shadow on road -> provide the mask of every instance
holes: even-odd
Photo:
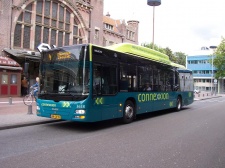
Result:
[[[179,113],[184,112],[190,108],[188,107],[183,107],[181,111],[178,111],[178,112],[173,109],[170,109],[162,110],[154,112],[146,113],[138,115],[135,121],[140,121],[151,118],[163,116],[161,115],[167,115],[173,113]]]
[[[104,130],[109,128],[116,127],[120,127],[126,125],[130,125],[128,124],[123,124],[121,120],[122,119],[110,119],[112,120],[99,121],[101,122],[87,123],[75,122],[67,121],[57,122],[49,124],[48,123],[48,127],[55,127],[56,129],[69,131],[84,132],[82,133],[88,132]],[[158,112],[153,112],[142,114],[137,115],[136,119],[132,122],[134,123],[139,122],[153,118],[158,117],[165,115],[167,115],[173,113],[179,113],[187,111],[189,109],[188,107],[184,107],[181,111],[177,112],[173,109],[157,111]],[[130,124],[132,124],[131,122]]]

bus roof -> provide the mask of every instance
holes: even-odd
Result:
[[[171,65],[180,69],[186,70],[185,69],[187,68],[185,66],[172,62],[171,61]]]
[[[178,72],[181,73],[192,73],[192,70],[188,69],[186,69],[178,68]]]
[[[187,69],[182,65],[181,65],[174,63],[169,60],[169,56],[158,51],[141,46],[133,44],[127,43],[119,43],[121,44],[117,44],[110,46],[105,47],[105,48],[120,52],[129,54],[133,55],[147,59],[151,60],[165,64],[173,66],[178,68],[185,69]]]

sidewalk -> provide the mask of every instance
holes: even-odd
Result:
[[[36,106],[35,101],[32,105],[32,109],[25,105],[24,105],[22,97],[12,97],[11,101],[9,98],[0,98],[0,130],[13,128],[31,125],[33,125],[51,122],[54,122],[57,121],[49,118],[45,118],[36,116]]]
[[[29,108],[29,107],[25,105],[24,105],[22,97],[12,97],[12,101],[8,98],[0,98],[0,130],[13,128],[26,126],[53,122],[57,122],[60,120],[54,120],[49,118],[45,118],[36,116],[36,105],[34,102],[32,105],[32,110],[27,108]],[[221,94],[216,95],[212,95],[208,92],[202,92],[194,95],[194,100],[197,101],[207,99],[211,99],[213,98],[225,96],[225,95],[219,95]],[[32,114],[29,113],[32,112]],[[11,104],[9,103],[12,102]]]
[[[220,97],[225,96],[225,95],[221,94],[213,94],[210,92],[205,92],[203,91],[197,94],[194,94],[194,99],[195,101],[209,99]]]

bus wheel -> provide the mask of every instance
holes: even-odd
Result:
[[[125,104],[123,114],[123,123],[127,124],[132,122],[134,118],[135,114],[135,110],[134,105],[132,101],[129,100],[125,102]]]
[[[182,107],[182,101],[180,96],[177,97],[176,107],[176,111],[180,111]]]

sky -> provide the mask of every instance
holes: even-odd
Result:
[[[210,0],[161,0],[161,5],[155,7],[154,28],[154,43],[159,46],[164,48],[168,47],[174,52],[182,52],[186,54],[198,50],[203,46],[218,46],[220,43],[223,36],[225,39],[225,0],[216,0],[218,1]],[[151,43],[153,38],[153,7],[148,5],[147,4],[147,0],[104,0],[104,16],[109,12],[111,18],[115,19],[119,19],[127,21],[130,20],[139,20],[139,46],[143,43]]]

